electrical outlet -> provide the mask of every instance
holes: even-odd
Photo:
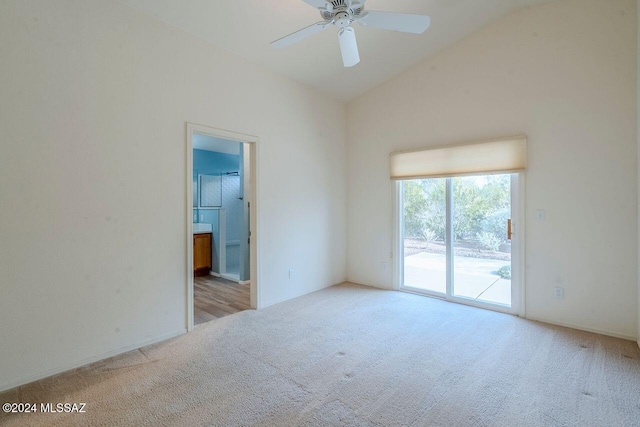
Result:
[[[564,288],[560,287],[556,287],[555,290],[555,298],[561,300],[565,299],[564,298]]]
[[[289,268],[288,275],[289,279],[293,279],[294,275],[294,270],[290,269]]]
[[[388,262],[384,262],[380,263],[382,264],[382,270],[385,271],[388,269]]]

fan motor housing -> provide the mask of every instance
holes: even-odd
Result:
[[[333,8],[330,10],[322,10],[321,15],[324,20],[328,22],[333,21],[334,24],[340,27],[344,27],[348,26],[358,17],[364,12],[364,4],[358,4],[354,7],[350,7],[342,0],[337,0],[332,2]]]
[[[345,11],[343,11],[335,14],[334,20],[334,24],[339,27],[343,28],[349,26],[353,21],[353,19],[351,15]]]

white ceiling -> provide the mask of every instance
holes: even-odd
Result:
[[[431,15],[431,27],[422,35],[405,34],[355,26],[362,62],[349,70],[343,67],[338,44],[336,28],[331,28],[283,51],[270,48],[270,42],[321,20],[319,12],[300,0],[119,0],[132,7],[144,11],[169,24],[198,36],[215,45],[299,82],[315,87],[341,100],[350,100],[382,83],[494,20],[524,6],[546,2],[550,0],[366,0],[366,9]]]
[[[240,155],[240,142],[232,141],[199,134],[193,134],[193,148],[196,149],[236,155]]]

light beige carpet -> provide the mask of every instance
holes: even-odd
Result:
[[[633,342],[532,322],[510,316],[404,293],[341,285],[259,311],[245,311],[199,326],[193,333],[1,394],[0,401],[47,402],[87,402],[87,414],[55,414],[1,415],[0,424],[12,426],[47,425],[156,426],[160,425],[193,426],[207,425],[324,426],[640,426],[640,352]]]

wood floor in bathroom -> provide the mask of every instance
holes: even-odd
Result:
[[[235,282],[209,275],[195,278],[194,287],[194,322],[196,325],[241,311],[246,310],[250,308],[250,284],[239,284]]]

